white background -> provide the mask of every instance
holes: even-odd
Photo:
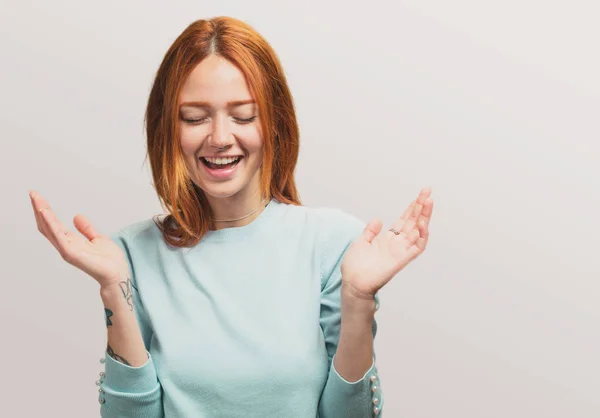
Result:
[[[161,212],[144,159],[143,113],[152,79],[167,48],[187,25],[197,19],[229,14],[250,23],[272,44],[282,60],[297,107],[301,131],[301,153],[296,176],[304,205],[341,207],[366,221],[379,216],[388,227],[423,186],[430,185],[436,202],[428,250],[382,290],[376,348],[387,418],[600,417],[600,237],[597,217],[600,212],[600,11],[597,1],[372,1],[363,2],[273,1],[45,1],[2,2],[0,17],[0,175],[2,189],[0,314],[2,319],[0,415],[10,417],[98,417],[97,379],[105,346],[104,316],[96,282],[63,262],[51,245],[37,232],[27,191],[33,188],[46,197],[65,224],[81,211],[106,233]]]

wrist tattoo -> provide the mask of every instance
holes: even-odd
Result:
[[[110,318],[113,314],[114,313],[110,310],[105,308],[106,323],[107,327],[110,326],[112,326],[112,322],[110,319]]]
[[[119,287],[120,287],[124,297],[131,311],[133,310],[132,293],[132,287],[131,280],[129,277],[127,280],[119,283]]]
[[[107,344],[107,352],[111,357],[117,361],[129,366],[130,366],[130,363],[122,357],[115,353],[111,346]]]

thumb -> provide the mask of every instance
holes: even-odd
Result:
[[[92,225],[90,221],[83,215],[77,214],[74,218],[73,222],[78,231],[84,235],[87,239],[91,241],[100,235]]]
[[[377,219],[372,219],[365,227],[363,231],[362,236],[368,243],[371,243],[374,238],[378,235],[381,230],[382,226],[382,224],[381,220],[376,218]]]

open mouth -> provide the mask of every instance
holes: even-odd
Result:
[[[229,169],[234,167],[242,160],[243,156],[239,156],[234,158],[224,158],[212,159],[210,161],[203,157],[200,157],[200,159],[204,165],[211,169],[216,170]]]

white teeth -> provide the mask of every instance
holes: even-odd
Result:
[[[205,160],[211,163],[216,164],[220,164],[222,165],[231,163],[235,161],[239,160],[240,157],[222,158],[209,158],[203,157]]]

